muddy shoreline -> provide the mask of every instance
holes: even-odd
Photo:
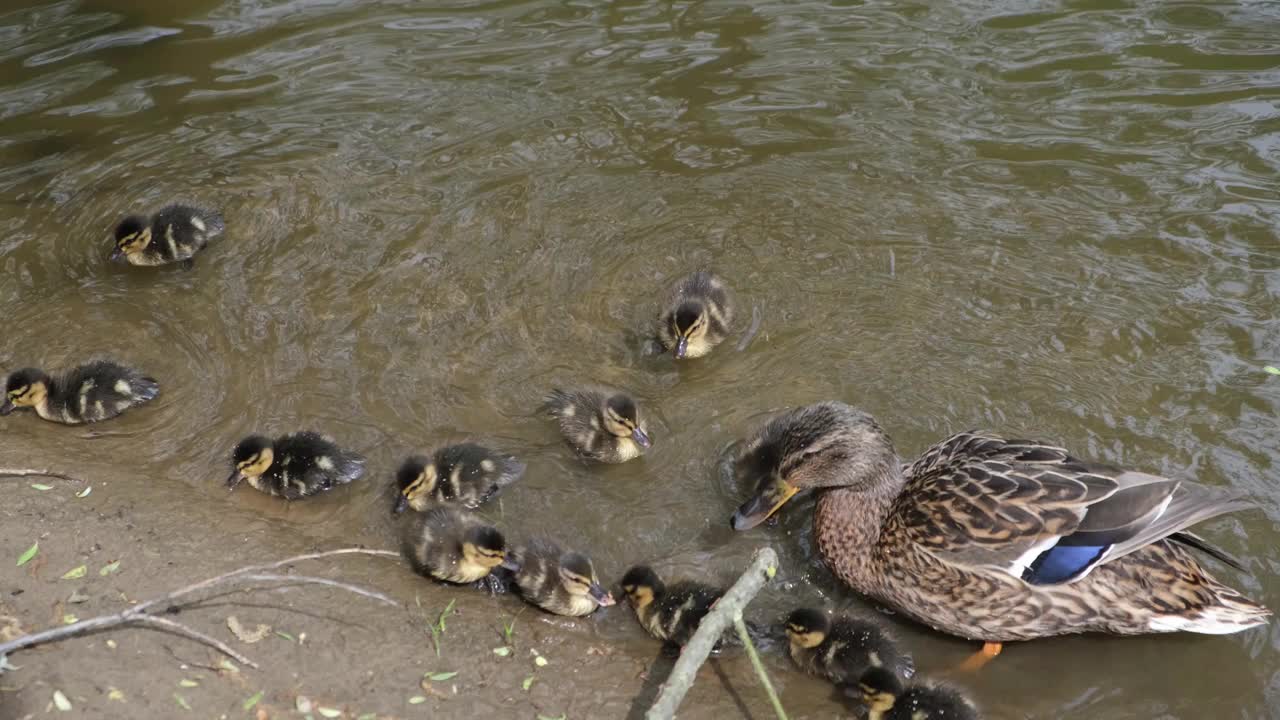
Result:
[[[383,558],[351,557],[301,563],[294,571],[330,577],[388,593],[403,605],[393,609],[340,591],[313,587],[226,593],[175,616],[183,622],[228,643],[260,665],[259,670],[237,667],[215,651],[177,636],[135,627],[105,632],[15,653],[9,660],[21,670],[0,675],[0,718],[22,719],[44,715],[59,690],[82,716],[120,718],[226,717],[300,717],[298,695],[345,718],[482,717],[610,718],[641,717],[670,666],[653,645],[651,658],[618,647],[595,631],[603,616],[577,621],[547,616],[511,597],[444,588],[416,577],[403,563]],[[79,499],[85,484],[54,478],[6,478],[1,480],[6,500],[0,539],[6,555],[0,588],[0,615],[11,616],[28,632],[62,624],[69,614],[81,619],[115,612],[185,584],[247,565],[353,543],[315,543],[283,527],[264,526],[229,536],[221,527],[187,522],[178,503],[161,491],[150,501],[128,500],[113,489],[138,480],[102,467],[57,468],[89,482],[93,491]],[[683,706],[681,718],[765,717],[768,700],[748,679],[745,657],[727,657],[709,662]],[[271,626],[263,640],[242,643],[226,626],[230,615],[247,627]],[[451,601],[437,657],[430,629]],[[5,452],[0,466],[51,468]],[[13,560],[36,540],[40,548],[32,560],[18,568]],[[63,579],[62,575],[83,564],[88,570],[80,579]],[[445,681],[424,680],[425,675],[457,672]],[[103,576],[101,568],[118,561],[117,570]],[[814,681],[812,692],[829,692]],[[504,630],[515,619],[509,638]]]

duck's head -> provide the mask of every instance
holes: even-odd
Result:
[[[622,579],[621,584],[623,591],[632,607],[638,611],[648,607],[655,599],[663,594],[665,590],[665,586],[654,570],[648,566],[639,565],[629,569]]]
[[[7,415],[19,408],[29,408],[39,406],[46,401],[48,394],[50,379],[47,374],[40,370],[32,368],[26,368],[13,373],[7,378],[5,396],[0,406],[0,416]]]
[[[807,649],[811,649],[819,645],[823,642],[830,631],[831,621],[825,612],[811,608],[800,608],[789,614],[785,621],[785,631],[791,646]]]
[[[463,558],[463,563],[490,571],[504,563],[507,557],[506,543],[504,537],[496,528],[486,525],[482,525],[468,529],[462,540],[461,551]]]
[[[804,490],[842,487],[861,490],[884,486],[888,480],[900,477],[900,464],[890,439],[870,415],[836,403],[819,403],[793,411],[775,419],[765,428],[764,440],[749,448],[739,459],[738,473],[740,478],[759,471],[759,457],[768,456],[767,469],[759,477],[752,497],[742,504],[732,517],[731,523],[735,530],[747,530],[765,521],[797,494]]]
[[[616,394],[607,398],[602,409],[603,424],[606,431],[617,437],[630,438],[643,449],[651,446],[651,440],[643,426],[638,406],[632,398],[624,394]]]
[[[902,682],[894,672],[882,666],[868,668],[861,677],[858,683],[862,701],[867,707],[873,718],[879,717],[893,708],[897,699],[903,692]]]
[[[274,457],[273,446],[271,440],[262,436],[254,435],[245,438],[238,443],[233,452],[232,461],[233,469],[226,482],[228,490],[234,490],[241,481],[248,480],[252,481],[266,473],[273,463]]]
[[[615,604],[614,598],[599,582],[595,574],[592,563],[586,556],[576,552],[567,552],[560,557],[558,572],[562,585],[569,594],[575,596],[590,596],[601,606],[610,606]]]
[[[393,513],[398,514],[410,507],[417,511],[425,511],[430,506],[430,497],[438,482],[437,466],[430,459],[420,456],[414,456],[407,459],[398,470],[396,477],[397,492],[394,500]]]
[[[695,342],[705,337],[708,331],[710,321],[706,304],[697,300],[686,300],[676,307],[675,311],[670,315],[671,331],[675,341],[673,352],[675,359],[685,359],[690,342]]]
[[[139,216],[128,216],[117,225],[114,234],[115,240],[114,249],[110,257],[111,261],[122,262],[127,261],[128,257],[144,251],[150,243],[152,238],[151,230],[145,219]]]

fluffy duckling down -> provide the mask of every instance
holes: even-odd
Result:
[[[598,388],[567,390],[554,389],[546,399],[544,407],[550,417],[556,421],[567,443],[583,458],[606,463],[621,463],[642,455],[651,445],[651,439],[646,429],[639,407],[633,398],[625,393]]]
[[[351,482],[364,474],[365,459],[357,453],[340,448],[332,439],[315,432],[303,431],[280,436],[274,440],[258,435],[247,436],[235,447],[232,457],[233,469],[225,484],[233,491],[244,480],[261,492],[291,500],[314,495]]]
[[[657,336],[660,343],[678,359],[698,358],[708,354],[728,336],[734,314],[732,301],[722,280],[708,271],[694,273],[680,280],[672,289],[657,322]]]
[[[418,574],[448,583],[461,584],[477,583],[488,580],[494,569],[506,563],[508,554],[505,539],[498,530],[473,513],[454,505],[441,505],[414,516],[403,528],[401,538],[401,553]]]
[[[17,409],[31,409],[44,420],[71,425],[103,421],[114,417],[129,409],[153,400],[159,393],[159,383],[135,370],[107,360],[99,360],[75,368],[57,377],[35,368],[26,368],[10,374],[6,381],[6,394],[0,406],[0,415],[7,415]]]
[[[790,613],[785,622],[785,630],[789,643],[789,654],[796,665],[811,675],[824,678],[838,685],[851,685],[857,682],[869,668],[885,668],[897,676],[909,676],[914,668],[910,658],[898,649],[897,644],[885,629],[872,621],[845,615],[833,617],[818,609],[801,608]]]
[[[640,624],[651,636],[663,642],[664,653],[676,656],[682,647],[692,638],[702,620],[724,593],[724,589],[691,580],[676,581],[667,586],[650,566],[638,565],[627,571],[621,582],[622,589]]]
[[[898,676],[885,667],[875,667],[868,670],[859,681],[862,700],[868,710],[868,720],[981,720],[981,714],[975,705],[958,690],[947,685],[935,683],[916,683],[906,686]]]
[[[413,456],[405,460],[396,474],[396,493],[393,510],[397,515],[409,507],[421,512],[438,503],[456,502],[473,509],[489,500],[506,486],[520,479],[526,468],[525,464],[476,443],[462,443],[438,449],[431,457]]]
[[[114,233],[114,249],[110,257],[112,261],[138,266],[155,266],[176,263],[189,267],[194,263],[194,256],[208,244],[209,240],[221,234],[225,228],[221,215],[213,211],[189,206],[174,204],[163,208],[149,218],[133,215],[125,218],[117,226]]]
[[[599,607],[606,607],[615,604],[613,597],[599,582],[590,559],[581,553],[563,550],[560,546],[548,540],[536,539],[514,550],[510,558],[510,566],[514,567],[513,584],[521,596],[528,602],[554,614],[577,617],[589,615]]]

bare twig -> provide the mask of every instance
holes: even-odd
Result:
[[[208,635],[199,632],[181,623],[165,618],[149,615],[143,615],[132,619],[132,623],[146,626],[150,626],[180,635],[214,648],[242,664],[257,669],[257,664],[219,640]]]
[[[0,468],[0,477],[43,477],[56,478],[81,483],[88,483],[80,478],[66,474],[54,471],[28,468]]]
[[[152,614],[159,610],[167,611],[188,606],[197,601],[184,598],[200,591],[226,584],[241,582],[279,582],[321,585],[343,589],[358,595],[394,605],[395,601],[384,594],[339,581],[310,576],[290,575],[263,572],[302,561],[348,554],[381,556],[398,558],[399,554],[389,551],[358,548],[346,548],[337,550],[295,556],[272,563],[242,568],[180,588],[160,597],[141,603],[115,614],[99,616],[56,628],[26,635],[0,645],[0,658],[16,651],[91,633],[131,626],[146,626],[184,636],[214,649],[249,667],[259,667],[249,659],[215,638],[199,632],[179,622]]]
[[[161,603],[170,603],[176,599],[220,584],[237,576],[266,571],[303,561],[347,554],[358,554],[399,558],[399,554],[391,551],[356,548],[345,548],[337,550],[306,554],[293,557],[267,564],[245,567],[177,589],[164,596],[136,605],[133,610],[144,610]]]
[[[396,601],[384,594],[375,591],[371,591],[357,586],[329,579],[310,576],[273,574],[256,574],[239,576],[234,579],[258,582],[278,582],[288,584],[312,584],[323,585],[337,588],[390,605],[397,605]]]
[[[765,547],[758,550],[750,566],[702,620],[692,639],[686,644],[655,702],[646,713],[646,720],[668,720],[673,717],[681,701],[695,680],[698,669],[704,663],[722,634],[760,590],[777,571],[777,555],[771,548]]]
[[[772,705],[779,720],[788,720],[788,717],[761,661],[750,636],[740,609],[733,615],[733,624],[747,652],[751,662]]]

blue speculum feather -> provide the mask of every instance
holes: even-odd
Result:
[[[1049,585],[1067,582],[1079,576],[1087,570],[1110,549],[1111,545],[1097,546],[1071,546],[1057,545],[1040,554],[1021,575],[1023,580],[1034,585]]]

